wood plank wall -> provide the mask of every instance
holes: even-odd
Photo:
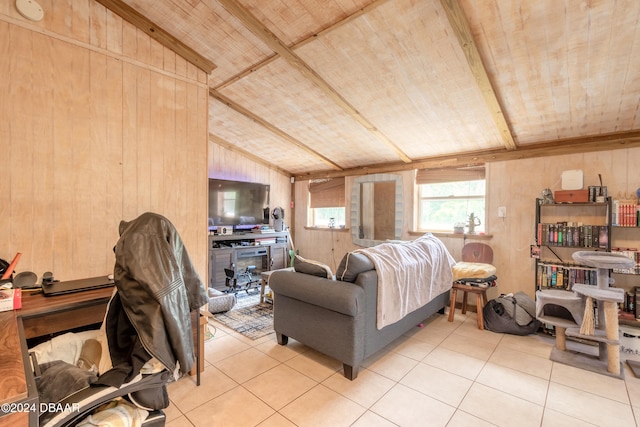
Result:
[[[108,274],[113,271],[114,258],[112,249],[118,238],[118,225],[121,220],[131,220],[147,210],[167,216],[178,229],[203,280],[207,271],[207,136],[208,98],[207,75],[92,0],[74,1],[40,0],[46,16],[41,22],[30,22],[18,14],[13,2],[0,2],[0,48],[3,58],[0,64],[0,143],[2,147],[0,190],[0,257],[9,260],[19,251],[23,254],[16,271],[34,271],[39,277],[46,271],[52,271],[56,279],[67,280]]]
[[[494,264],[497,268],[498,286],[489,290],[489,297],[494,298],[502,293],[523,291],[534,297],[535,262],[530,258],[530,245],[535,243],[535,200],[546,187],[555,191],[561,189],[561,175],[564,170],[581,169],[584,173],[584,189],[591,185],[598,185],[598,175],[600,173],[611,197],[633,196],[640,187],[640,175],[637,171],[637,166],[640,162],[640,147],[591,153],[585,153],[489,163],[487,167],[487,231],[491,238],[478,240],[491,246],[494,252]],[[352,243],[351,232],[305,229],[307,222],[307,206],[303,201],[308,199],[307,181],[298,181],[296,185],[296,244],[302,256],[326,263],[335,271],[345,253],[359,248]],[[414,200],[413,175],[402,171],[405,200],[405,209],[403,233],[403,240],[415,239],[408,232],[413,230]],[[640,248],[640,231],[621,228],[613,231],[614,246]],[[440,237],[455,259],[461,259],[461,251],[464,244],[474,240],[474,238]],[[616,286],[628,289],[634,286],[640,286],[637,276],[616,276]],[[346,199],[350,200],[353,177],[347,177]],[[500,206],[507,207],[507,218],[498,218],[497,211]],[[350,224],[350,209],[346,208],[346,223]]]
[[[561,189],[561,175],[564,170],[581,169],[584,174],[583,188],[593,185],[599,185],[598,174],[602,175],[603,185],[608,186],[608,194],[613,197],[632,196],[640,186],[640,177],[637,167],[640,161],[640,148],[633,148],[590,153],[582,153],[542,158],[491,163],[487,169],[487,218],[488,230],[494,236],[487,242],[493,247],[499,287],[491,290],[489,296],[494,297],[501,293],[523,291],[533,297],[535,276],[534,262],[530,257],[530,245],[535,243],[535,200],[546,187],[554,191]],[[613,232],[614,241],[612,246],[631,247],[640,247],[640,231],[618,229]],[[640,285],[637,276],[624,276],[616,275],[616,286],[626,288]],[[497,216],[498,206],[507,206],[507,216],[503,219]]]
[[[295,183],[295,238],[296,248],[303,257],[319,261],[331,267],[334,273],[346,253],[361,248],[353,243],[352,234],[353,230],[349,227],[351,215],[350,203],[354,181],[358,177],[353,176],[345,178],[345,199],[346,203],[345,218],[347,226],[344,230],[334,229],[322,229],[304,228],[309,225],[308,212],[308,202],[309,198],[308,181],[299,181]],[[404,210],[402,234],[401,239],[410,240],[415,237],[410,236],[409,231],[413,230],[414,204],[413,200],[415,175],[414,171],[401,171],[394,173],[402,178],[404,201]]]

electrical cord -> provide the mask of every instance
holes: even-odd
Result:
[[[331,252],[332,258],[333,270],[334,272],[337,271],[337,266],[335,256],[335,249],[334,234],[334,230],[335,229],[331,228]]]

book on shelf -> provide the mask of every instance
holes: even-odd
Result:
[[[262,245],[275,244],[277,241],[275,237],[270,237],[266,238],[255,238],[254,240],[256,245]]]
[[[608,231],[606,226],[599,226],[598,229],[597,247],[601,248],[602,249],[606,249],[608,245]]]
[[[543,260],[538,265],[538,288],[551,288],[571,290],[574,284],[578,284],[597,285],[597,270],[592,267],[587,267],[576,264],[565,263]]]
[[[542,223],[538,223],[537,226],[536,245],[542,245],[543,243],[543,238],[542,236],[544,224]]]
[[[625,299],[623,307],[622,313],[625,313],[630,320],[635,320],[635,307],[636,301],[635,288],[633,288],[625,293]]]
[[[585,229],[583,245],[585,247],[590,247],[592,246],[593,236],[593,231],[592,226],[588,225],[587,225]]]
[[[553,224],[539,223],[537,229],[537,235],[536,237],[538,245],[563,246],[592,248],[607,248],[608,244],[608,230],[606,225],[581,225],[577,226],[560,223]]]
[[[640,253],[637,248],[621,248],[615,247],[610,250],[612,251],[621,254],[635,261],[635,266],[626,269],[622,268],[615,268],[611,270],[615,273],[636,274],[640,274]]]
[[[612,204],[612,225],[622,227],[636,227],[640,226],[640,206],[637,202],[626,200],[614,200]]]
[[[258,229],[253,229],[252,231],[253,233],[262,234],[266,234],[275,233],[275,229],[271,228],[260,228]]]
[[[637,320],[636,319],[635,312],[629,312],[620,310],[618,314],[618,318],[622,320],[633,321]]]

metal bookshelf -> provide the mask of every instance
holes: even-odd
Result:
[[[603,203],[543,203],[543,199],[536,199],[535,237],[539,255],[535,259],[535,282],[536,290],[547,289],[561,289],[570,290],[574,283],[596,283],[596,272],[594,268],[577,264],[573,261],[572,253],[579,250],[611,251],[611,198],[607,198]]]

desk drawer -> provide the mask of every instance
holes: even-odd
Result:
[[[104,319],[107,303],[97,305],[93,305],[75,308],[75,309],[22,318],[25,336],[28,339],[47,335],[65,331],[93,324],[101,324]]]

